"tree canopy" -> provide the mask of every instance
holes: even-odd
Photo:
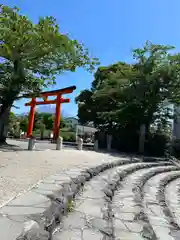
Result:
[[[78,106],[78,114],[79,118],[82,123],[93,122],[96,127],[108,131],[123,129],[125,129],[130,132],[138,132],[141,124],[145,124],[148,132],[150,126],[158,121],[167,121],[172,115],[172,110],[170,107],[170,103],[179,105],[180,95],[180,61],[180,53],[174,53],[174,47],[170,46],[159,45],[153,44],[148,41],[142,48],[135,49],[132,54],[134,60],[132,64],[123,62],[119,62],[106,67],[99,67],[94,76],[91,89],[82,91],[76,99]]]
[[[38,22],[34,23],[25,16],[20,14],[20,10],[16,7],[12,8],[0,4],[0,11],[1,15],[0,22],[0,36],[1,40],[0,51],[0,80],[1,78],[0,87],[0,142],[4,132],[4,125],[7,120],[10,109],[14,101],[22,97],[24,93],[37,93],[48,86],[56,83],[56,75],[66,71],[75,71],[77,67],[83,67],[89,71],[92,71],[98,62],[98,58],[91,58],[89,52],[84,46],[84,45],[62,33],[54,17],[40,17]],[[6,117],[2,116],[6,114]]]
[[[40,129],[53,130],[54,119],[54,115],[53,115],[50,113],[40,113],[36,112],[35,114],[34,125],[34,130]],[[20,116],[16,115],[12,112],[11,111],[9,118],[9,128],[10,132],[13,128],[15,129],[18,123],[20,129],[25,132],[27,131],[28,123],[28,119],[29,119],[28,115]],[[61,129],[65,127],[69,124],[63,119],[65,118],[61,117],[60,126]]]

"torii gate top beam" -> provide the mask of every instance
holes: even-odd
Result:
[[[59,95],[68,94],[72,93],[76,88],[76,86],[70,86],[70,87],[59,89],[50,91],[46,91],[38,93],[37,94],[37,95],[32,93],[31,95],[31,93],[23,95],[23,98],[32,98],[36,97],[39,98],[45,96],[55,96]]]

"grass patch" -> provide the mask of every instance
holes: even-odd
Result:
[[[75,207],[75,203],[73,199],[70,199],[68,202],[67,211],[69,212],[73,212]]]

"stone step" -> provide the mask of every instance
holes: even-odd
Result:
[[[60,224],[55,230],[52,238],[53,240],[64,239],[87,239],[86,236],[89,235],[94,239],[102,239],[103,235],[102,231],[106,231],[110,230],[106,227],[106,223],[103,218],[104,200],[104,194],[102,190],[105,187],[108,180],[115,170],[115,169],[106,170],[106,171],[95,177],[84,185],[84,188],[80,195],[76,196],[75,201],[76,202],[72,202],[73,207],[72,212],[68,214],[68,216],[63,218],[63,220]],[[121,166],[122,170],[128,166]]]
[[[37,229],[39,225],[40,234],[35,230],[35,234],[42,240],[79,239],[79,240],[92,238],[102,240],[128,240],[156,239],[153,229],[150,225],[149,219],[144,215],[144,185],[146,189],[147,184],[155,175],[160,173],[169,174],[168,172],[177,172],[178,167],[176,167],[170,162],[149,160],[145,162],[139,159],[131,158],[133,159],[121,159],[114,161],[104,161],[95,166],[81,166],[70,169],[64,169],[61,174],[56,174],[47,178],[31,190],[29,198],[33,195],[37,195],[37,199],[33,198],[33,212],[28,218],[36,221],[29,223]],[[16,199],[2,209],[2,213],[8,215],[9,208],[15,208],[16,211],[23,210],[21,204],[23,199],[23,207],[29,207],[24,198],[23,197]],[[28,235],[23,233],[18,240],[26,240],[24,239],[35,240]],[[42,196],[46,206],[40,206],[41,202],[38,196]],[[159,205],[158,199],[159,188],[157,188],[155,196]],[[34,206],[38,206],[38,214],[34,215],[36,211]],[[159,184],[163,189],[163,182],[160,180]],[[148,234],[144,235],[145,229],[148,229]]]
[[[180,178],[179,178],[172,181],[167,185],[165,189],[165,193],[166,203],[171,212],[172,215],[175,220],[175,221],[178,225],[180,228]]]
[[[169,240],[180,239],[176,237],[178,233],[178,229],[174,227],[174,224],[172,224],[172,218],[170,222],[169,217],[168,215],[167,217],[167,211],[168,209],[165,203],[164,191],[165,185],[166,185],[168,181],[177,177],[178,175],[180,178],[180,171],[169,171],[171,172],[166,172],[158,174],[150,179],[151,180],[148,180],[144,187],[144,199],[143,201],[144,211],[152,228],[156,235],[157,239],[165,239]]]
[[[149,168],[153,166],[160,167],[158,166],[163,166],[167,163],[132,163],[125,165],[107,170],[99,175],[90,180],[89,182],[85,183],[84,188],[80,195],[78,195],[73,203],[73,210],[68,216],[63,218],[63,220],[60,224],[55,230],[53,234],[53,240],[73,238],[80,239],[88,239],[84,236],[91,235],[96,239],[101,239],[104,237],[113,237],[113,228],[111,220],[107,218],[108,214],[108,204],[109,202],[107,196],[111,200],[114,192],[120,180],[121,180],[129,174],[137,170],[144,168]],[[127,231],[126,227],[122,222],[123,231]],[[169,170],[176,167],[169,166]],[[166,164],[169,165],[169,163]]]
[[[121,184],[121,187],[116,192],[112,202],[112,207],[114,214],[114,228],[115,235],[117,239],[124,234],[128,236],[133,236],[139,239],[143,239],[148,237],[151,239],[154,235],[153,231],[148,223],[143,211],[142,202],[143,195],[141,191],[143,186],[148,179],[155,174],[160,173],[165,171],[176,170],[176,167],[168,166],[158,166],[154,167],[153,165],[147,169],[142,169],[135,172],[127,176]],[[123,231],[122,226],[126,226],[125,234]]]
[[[105,170],[121,165],[129,164],[139,162],[139,159],[121,158],[122,157],[114,158],[107,157],[103,159],[100,159],[98,163],[94,164],[89,163],[66,169],[66,168],[63,169],[56,174],[48,177],[40,182],[26,193],[24,193],[17,197],[1,208],[0,214],[1,216],[1,226],[8,226],[3,228],[3,231],[0,231],[0,237],[5,240],[15,239],[22,240],[34,240],[36,235],[37,239],[49,240],[56,225],[60,222],[63,215],[67,213],[68,207],[71,208],[71,201],[79,190],[83,187],[84,183]],[[13,234],[10,233],[9,228],[13,229]]]

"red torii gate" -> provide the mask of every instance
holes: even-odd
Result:
[[[62,95],[65,94],[69,94],[73,92],[76,88],[76,86],[72,86],[66,88],[50,91],[42,92],[36,96],[33,96],[30,94],[25,95],[24,97],[29,98],[31,98],[31,101],[25,104],[25,106],[30,106],[29,120],[27,132],[27,137],[32,137],[32,135],[34,123],[35,109],[36,105],[56,104],[55,118],[54,120],[53,139],[56,140],[59,136],[60,121],[61,109],[61,104],[64,103],[69,103],[71,99],[67,98],[67,99],[62,98]],[[55,96],[55,99],[52,100],[48,100],[49,95],[50,96]],[[36,98],[42,98],[44,99],[40,101],[36,101]]]

